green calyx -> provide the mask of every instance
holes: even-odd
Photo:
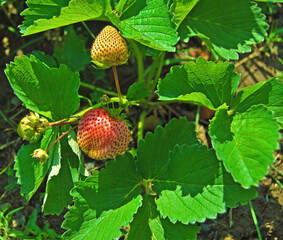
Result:
[[[28,115],[21,120],[18,126],[17,131],[20,137],[21,137],[25,140],[29,141],[30,143],[34,143],[39,141],[41,138],[43,134],[47,129],[49,125],[49,124],[48,120],[44,118],[40,118],[40,116],[36,113],[31,112],[30,115]]]

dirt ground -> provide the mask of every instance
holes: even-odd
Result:
[[[16,153],[24,142],[17,136],[16,127],[21,118],[29,112],[21,106],[21,102],[15,97],[4,73],[5,65],[14,59],[15,55],[21,56],[34,50],[41,50],[47,53],[52,54],[54,43],[52,39],[47,37],[34,43],[20,50],[16,50],[25,44],[44,35],[38,34],[28,37],[22,38],[9,30],[8,26],[16,27],[21,23],[22,19],[18,13],[20,7],[17,9],[12,6],[5,12],[0,10],[0,37],[1,41],[0,46],[0,108],[1,112],[0,121],[0,172],[9,166],[12,167]],[[269,173],[264,180],[260,182],[258,190],[258,198],[252,201],[253,206],[255,210],[258,222],[263,239],[274,240],[283,240],[283,190],[275,181]],[[257,234],[252,218],[249,205],[245,205],[234,209],[228,209],[227,213],[220,215],[214,220],[208,220],[200,225],[202,230],[197,239],[206,240],[214,239],[239,240],[258,239]],[[260,82],[275,76],[279,71],[283,71],[282,64],[278,61],[278,57],[283,58],[283,48],[282,44],[277,46],[271,52],[265,49],[265,45],[254,46],[254,50],[251,54],[241,55],[240,60],[235,62],[236,68],[236,72],[242,74],[240,88]],[[60,227],[63,220],[63,216],[66,211],[59,216],[44,216],[40,211],[40,203],[41,195],[46,187],[42,186],[29,203],[20,194],[20,188],[16,187],[13,191],[4,189],[10,182],[15,180],[12,176],[8,177],[6,173],[0,175],[0,204],[6,203],[10,203],[10,209],[14,209],[21,206],[25,207],[15,215],[13,224],[15,228],[20,228],[19,219],[23,216],[28,217],[35,207],[39,215],[37,223],[41,228],[48,221],[53,229],[60,235],[63,231]],[[145,124],[146,130],[152,131],[160,122],[161,118],[163,123],[174,117],[187,116],[190,121],[195,119],[196,106],[182,104],[173,107],[170,105],[165,105],[154,111],[149,115]],[[200,136],[201,140],[209,145],[209,139],[207,139],[207,128],[208,124],[207,113],[200,120]],[[275,161],[274,166],[283,173],[283,159],[282,140],[280,148],[274,154]],[[129,69],[125,69],[124,78],[124,82],[121,82],[122,91],[126,89],[134,76]],[[282,23],[283,13],[281,6],[280,12],[275,15],[268,17],[266,20],[270,22],[275,20]],[[271,169],[271,173],[283,184],[283,176]],[[166,74],[169,68],[165,68],[163,74]]]

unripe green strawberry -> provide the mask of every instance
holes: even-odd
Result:
[[[47,160],[49,156],[48,156],[47,152],[42,149],[38,149],[34,150],[34,151],[32,155],[32,157],[36,159],[37,161],[41,162],[41,163],[46,161]]]
[[[21,137],[25,140],[29,141],[30,143],[34,143],[38,141],[39,141],[43,134],[47,129],[49,125],[49,124],[48,120],[44,118],[40,118],[40,116],[36,113],[31,112],[30,115],[28,115],[21,120],[18,126],[17,131],[20,137]]]
[[[117,29],[109,25],[102,30],[96,38],[93,44],[91,51],[91,55],[93,63],[99,68],[106,69],[112,66],[122,65],[127,62],[129,55],[127,44],[124,38],[120,34]]]
[[[97,160],[102,160],[112,158],[119,154],[123,154],[127,148],[131,138],[130,130],[126,123],[120,119],[116,119],[112,118],[106,110],[101,108],[100,108],[90,110],[84,114],[80,121],[78,128],[77,137],[78,144],[82,150],[84,152],[90,157]]]

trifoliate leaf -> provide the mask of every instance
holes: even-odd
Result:
[[[174,224],[170,222],[168,218],[164,219],[160,216],[159,212],[156,209],[156,205],[153,196],[145,195],[143,199],[143,205],[139,208],[137,213],[135,214],[133,222],[130,225],[130,230],[128,235],[127,240],[141,240],[145,239],[172,240],[188,240],[197,239],[197,234],[200,229],[197,225],[185,225],[178,222]]]
[[[283,84],[277,79],[271,79],[263,83],[258,83],[254,86],[248,87],[241,89],[231,104],[231,108],[235,111],[242,113],[246,111],[249,108],[254,105],[260,104],[264,104],[267,108],[273,112],[273,117],[277,119],[277,121],[283,125]]]
[[[167,74],[164,79],[159,81],[157,94],[158,94],[161,100],[175,100],[202,105],[214,110],[225,103],[230,105],[241,75],[237,75],[234,71],[235,68],[233,63],[221,62],[217,64],[210,61],[206,61],[203,57],[199,57],[196,62],[189,62],[181,66],[175,66],[171,68],[170,73]]]
[[[193,145],[194,146],[183,145],[182,147],[176,146],[170,154],[170,161],[166,170],[159,176],[153,180],[153,190],[159,194],[159,197],[156,201],[157,207],[163,217],[169,217],[171,222],[180,221],[185,224],[189,223],[202,222],[207,218],[216,218],[218,213],[224,213],[227,207],[235,207],[239,203],[246,204],[247,200],[256,197],[256,190],[252,188],[248,190],[241,188],[240,184],[234,182],[230,174],[226,172],[222,164],[217,158],[213,149],[207,150],[207,146]]]
[[[195,126],[193,122],[188,122],[186,118],[182,118],[178,120],[173,118],[164,128],[159,126],[156,128],[154,133],[147,133],[144,140],[141,140],[138,145],[138,150],[137,154],[138,158],[137,163],[138,171],[140,172],[144,179],[154,179],[166,169],[168,164],[169,158],[169,152],[173,149],[175,145],[181,145],[185,144],[192,145],[198,143],[198,141],[196,138]]]
[[[109,162],[104,170],[100,171],[98,177],[88,177],[85,182],[76,183],[74,188],[71,193],[74,198],[75,204],[65,216],[66,219],[62,227],[69,229],[63,236],[63,239],[89,239],[104,240],[118,238],[122,233],[118,230],[122,226],[127,226],[130,221],[132,221],[133,217],[141,203],[142,198],[140,194],[141,190],[140,185],[141,178],[136,171],[134,159],[130,154],[116,157],[116,161]]]
[[[66,28],[66,30],[67,34],[66,34],[63,42],[56,45],[54,51],[54,55],[57,59],[60,64],[65,64],[71,68],[71,70],[76,71],[81,71],[84,67],[87,64],[91,61],[89,52],[86,50],[85,46],[85,42],[78,36],[74,30],[73,26],[70,26]]]
[[[213,142],[213,145],[219,159],[223,160],[226,170],[231,173],[235,181],[239,182],[244,188],[248,188],[251,186],[258,186],[258,181],[264,178],[264,176],[267,172],[270,163],[274,162],[273,152],[278,146],[277,141],[279,137],[277,121],[272,116],[272,112],[262,105],[251,106],[246,112],[241,113],[237,113],[233,116],[228,116],[227,107],[223,106],[216,114],[211,122],[210,127],[209,134]]]
[[[29,109],[37,112],[44,116],[56,121],[57,120],[63,119],[68,117],[78,109],[79,105],[78,89],[80,84],[79,79],[79,74],[68,69],[66,65],[60,65],[59,68],[50,68],[35,57],[31,55],[30,58],[23,56],[22,58],[16,57],[14,62],[10,63],[5,71],[7,77],[15,93],[23,102],[25,106]]]
[[[189,37],[197,36],[204,40],[210,47],[214,51],[221,57],[226,60],[233,59],[238,59],[238,53],[250,52],[251,48],[249,45],[258,43],[263,41],[266,35],[266,31],[268,27],[268,24],[264,22],[265,16],[261,13],[261,9],[256,6],[256,4],[245,0],[231,0],[227,1],[219,0],[203,0],[198,2],[194,8],[189,13],[179,27],[178,31],[182,41],[188,41]]]
[[[32,155],[35,149],[39,149],[40,148],[44,150],[55,140],[58,132],[57,128],[49,128],[45,133],[41,143],[31,144],[27,145],[23,145],[20,150],[19,150],[15,159],[15,164],[14,168],[16,171],[16,176],[18,179],[18,183],[22,185],[21,189],[21,193],[24,194],[27,199],[30,200],[47,175],[51,163],[54,157],[53,153],[53,149],[50,149],[50,152],[48,152],[49,157],[47,161],[43,162],[40,162],[33,158]]]
[[[154,49],[162,51],[174,51],[175,49],[174,45],[178,42],[178,38],[177,33],[171,22],[171,17],[167,7],[163,0],[146,0],[144,1],[136,1],[135,4],[130,5],[127,9],[122,15],[120,19],[121,21],[119,26],[122,36],[126,38],[133,39],[142,44]]]
[[[24,11],[21,15],[25,16],[24,24],[20,26],[21,32],[24,36],[44,31],[51,29],[89,20],[108,20],[108,18],[104,15],[106,11],[111,11],[111,7],[109,1],[99,0],[87,1],[89,0],[62,0],[54,2],[53,0],[44,1],[40,0],[29,0],[28,3],[29,8]]]

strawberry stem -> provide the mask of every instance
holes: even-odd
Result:
[[[115,82],[117,90],[118,95],[120,100],[121,103],[122,101],[122,97],[120,88],[119,83],[117,71],[116,66],[113,65],[112,67],[114,75]]]
[[[77,124],[80,122],[78,121],[64,122],[60,121],[62,122],[58,121],[60,122],[56,122],[49,125],[49,127],[53,127],[57,126],[66,125]]]
[[[62,138],[73,130],[77,127],[79,126],[77,125],[73,127],[69,130],[65,132],[54,141],[45,151],[48,152],[48,150]]]

